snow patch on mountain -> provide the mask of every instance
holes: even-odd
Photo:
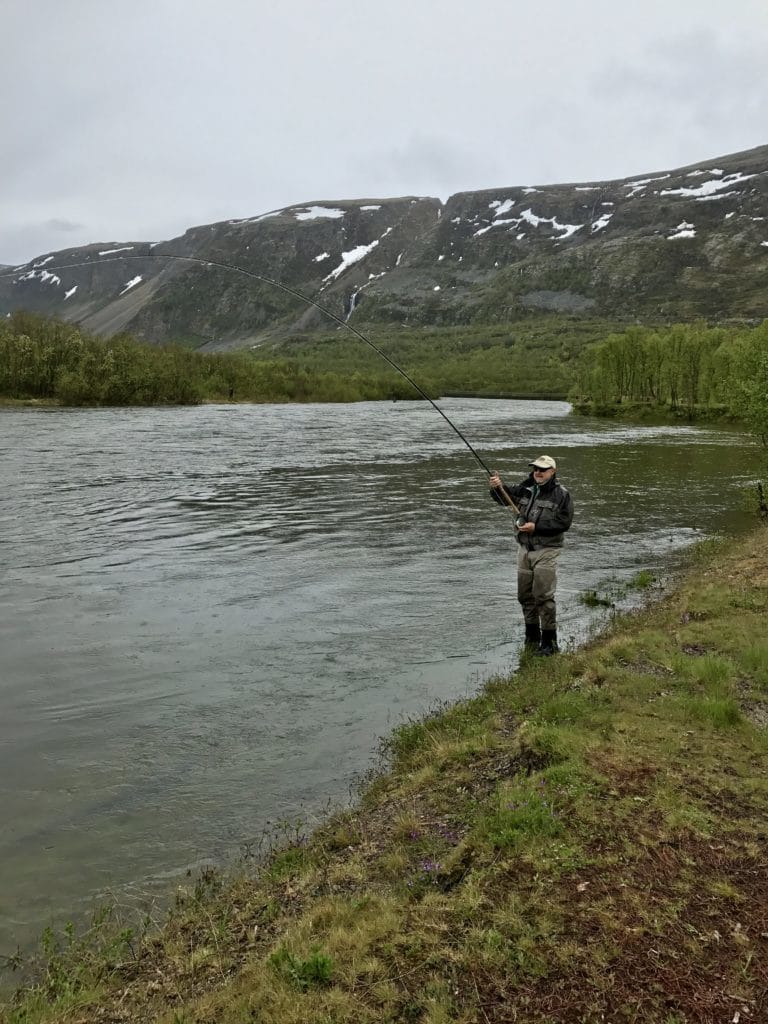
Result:
[[[757,176],[753,174],[744,175],[740,172],[736,172],[717,179],[711,179],[698,186],[661,190],[660,196],[673,195],[698,198],[710,196],[734,185],[750,180]],[[723,174],[723,170],[714,170],[709,173]]]
[[[627,198],[631,198],[639,192],[644,191],[649,184],[658,181],[666,180],[671,177],[671,173],[667,173],[659,176],[640,179],[624,184],[624,188],[632,190],[628,193]]]
[[[32,270],[27,273],[19,277],[16,281],[38,280],[42,283],[48,283],[56,285],[61,285],[61,279],[56,275],[43,270]]]
[[[335,280],[349,267],[360,261],[373,251],[379,244],[381,240],[385,237],[393,230],[390,226],[379,239],[376,239],[368,245],[360,245],[348,251],[342,253],[342,259],[340,264],[323,279],[326,284]]]
[[[509,225],[513,227],[509,229],[518,228],[524,222],[536,227],[542,224],[550,224],[553,230],[562,232],[557,241],[568,239],[585,225],[562,224],[554,217],[550,218],[538,216],[529,208],[521,212],[519,218],[498,219],[475,232],[473,237],[481,236],[493,228]]]
[[[143,279],[141,275],[138,275],[130,280],[119,294],[122,295],[140,283]]]
[[[739,191],[735,190],[726,192],[699,196],[694,199],[698,202],[716,201],[735,196],[740,195]]]
[[[229,220],[227,223],[237,226],[239,225],[256,223],[266,219],[278,216],[286,211],[280,209],[250,218]]]
[[[549,218],[538,216],[530,208],[522,212],[520,220],[525,221],[535,227],[537,227],[541,224],[549,223],[554,231],[562,231],[561,240],[566,239],[570,237],[584,226],[583,224],[577,225],[563,224],[559,223],[555,217]]]
[[[603,215],[592,223],[591,230],[593,234],[607,226],[613,215],[612,211]]]
[[[511,199],[507,199],[503,201],[495,200],[489,204],[489,209],[495,209],[494,218],[497,218],[508,212],[515,205],[515,201]]]
[[[341,218],[345,216],[345,211],[337,208],[332,208],[314,205],[316,206],[297,208],[291,211],[294,215],[295,219],[302,221],[317,219],[321,218],[336,219]]]
[[[688,222],[682,221],[675,229],[675,233],[667,236],[667,240],[672,240],[684,238],[690,238],[695,237],[696,232],[693,224]]]
[[[519,224],[519,220],[513,219],[506,219],[502,218],[494,221],[490,224],[474,232],[474,237],[480,236],[495,228],[511,224],[518,226]]]
[[[381,240],[375,239],[369,246],[356,246],[347,252],[341,254],[341,263],[323,279],[326,282],[336,281],[339,275],[345,271],[347,267],[359,262],[375,250]]]

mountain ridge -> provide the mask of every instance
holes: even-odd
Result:
[[[342,319],[393,326],[441,326],[509,322],[545,313],[623,319],[762,319],[768,312],[764,283],[768,280],[768,145],[667,170],[602,181],[508,186],[456,193],[445,200],[422,196],[308,201],[257,215],[195,226],[167,242],[102,242],[40,255],[0,280],[0,313],[23,309],[62,317],[106,337],[126,330],[149,342],[177,340],[206,349],[241,347],[328,327],[328,319],[317,309],[274,286],[275,281],[318,302]],[[227,264],[263,280],[179,259],[184,257]]]

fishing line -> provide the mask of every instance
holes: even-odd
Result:
[[[197,263],[204,266],[215,267],[235,272],[275,287],[314,307],[341,326],[347,329],[367,345],[399,373],[439,414],[464,443],[486,474],[490,477],[491,471],[475,449],[460,430],[447,415],[406,372],[391,358],[357,329],[318,302],[295,289],[278,281],[245,269],[233,264],[194,257],[157,253],[144,255],[133,255],[55,265],[44,271],[48,273],[61,269],[70,269],[87,266],[92,267],[111,262],[121,262],[127,260],[137,260],[162,259]],[[9,273],[1,273],[0,277],[10,277],[19,272],[16,270]]]

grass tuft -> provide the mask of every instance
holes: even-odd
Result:
[[[302,959],[294,954],[282,945],[278,950],[269,957],[269,962],[276,974],[289,982],[292,986],[301,991],[305,991],[314,986],[325,986],[331,984],[333,976],[333,963],[330,957],[323,953],[319,947],[314,948],[306,959]]]
[[[689,719],[707,724],[716,729],[726,729],[739,725],[743,720],[742,712],[736,701],[730,698],[704,697],[682,697],[681,704],[684,712]]]
[[[579,602],[588,607],[613,607],[614,603],[609,597],[603,596],[593,589],[585,591],[579,595]]]
[[[768,642],[750,643],[738,652],[737,659],[746,672],[751,676],[758,688],[764,692],[768,692]]]
[[[655,574],[648,570],[641,570],[630,580],[628,585],[631,589],[646,590],[652,586],[656,582],[657,578]]]
[[[480,821],[476,835],[496,849],[511,850],[534,837],[558,835],[562,830],[561,818],[554,799],[542,777],[534,783],[530,780],[523,784],[506,785],[501,788],[489,813]]]

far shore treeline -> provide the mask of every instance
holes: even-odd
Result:
[[[578,379],[570,395],[580,411],[609,415],[619,414],[624,406],[632,416],[659,409],[681,414],[690,419],[705,418],[722,414],[746,423],[764,439],[768,439],[768,320],[757,327],[709,327],[704,322],[672,325],[661,330],[639,326],[608,335],[604,340],[587,348],[578,363]]]
[[[694,420],[722,417],[745,423],[756,435],[768,440],[768,320],[757,326],[709,326],[704,322],[651,326],[620,326],[598,322],[540,318],[527,323],[414,332],[405,330],[376,333],[376,344],[433,396],[453,393],[542,397],[569,396],[577,411],[599,415],[680,416]],[[0,399],[49,401],[65,405],[112,405],[192,404],[208,401],[286,402],[403,399],[418,397],[406,380],[357,339],[338,334],[322,338],[291,338],[244,351],[206,353],[175,345],[154,346],[123,334],[106,340],[92,336],[71,324],[18,311],[0,323]]]
[[[129,335],[119,335],[104,341],[70,324],[17,311],[0,326],[0,398],[47,400],[70,406],[176,405],[231,399],[257,402],[348,401],[412,397],[412,390],[405,381],[355,374],[348,378],[330,370],[306,369],[286,359],[256,359],[248,352],[202,354],[176,345],[155,346],[138,342]]]

